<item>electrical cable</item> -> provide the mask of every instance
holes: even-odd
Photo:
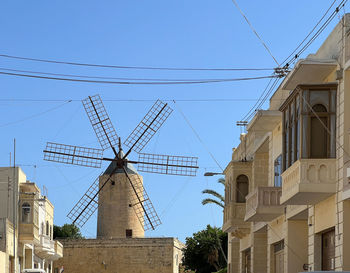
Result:
[[[115,80],[137,81],[172,81],[176,82],[178,81],[182,82],[193,81],[214,81],[221,80],[223,81],[230,80],[230,78],[226,78],[206,79],[207,78],[201,79],[171,79],[149,78],[132,78],[116,77],[94,76],[82,75],[70,74],[52,73],[36,71],[28,70],[22,70],[12,69],[0,67],[0,70],[14,72],[24,73],[37,74],[55,76],[67,77],[80,78],[94,79]]]
[[[0,125],[0,127],[3,127],[11,125],[25,121],[39,116],[43,115],[47,113],[55,110],[62,107],[63,106],[71,102],[70,100],[64,103],[49,109],[44,111],[27,117],[22,119],[10,122],[3,124]]]
[[[209,80],[187,81],[165,81],[151,82],[122,81],[88,80],[69,78],[64,78],[44,76],[24,74],[4,72],[0,72],[0,74],[4,75],[13,76],[25,77],[41,79],[54,80],[62,81],[79,82],[89,83],[106,84],[129,85],[172,85],[183,84],[181,85],[188,84],[199,84],[214,83],[227,82],[242,81],[255,80],[269,78],[273,78],[280,77],[276,75],[272,76],[249,77],[245,78],[222,79],[216,80]]]
[[[285,63],[285,67],[291,66],[289,65],[301,56],[300,55],[312,44],[312,43],[323,31],[330,23],[333,20],[340,10],[340,9],[344,7],[348,0],[342,0],[338,6],[337,6],[333,12],[326,20],[316,32],[300,50],[296,53],[294,57],[290,58],[291,56],[295,51],[281,64]],[[300,46],[299,44],[297,48],[300,48],[301,44]],[[310,32],[307,36],[308,37],[310,36]],[[333,2],[331,6],[330,9],[333,5]],[[306,40],[305,38],[302,43]],[[326,15],[328,13],[328,9],[327,11]],[[324,18],[322,16],[321,20]],[[316,26],[320,23],[318,22]]]
[[[30,61],[60,64],[79,66],[85,66],[92,67],[109,68],[126,69],[149,70],[159,70],[182,71],[259,71],[274,70],[274,68],[186,68],[164,67],[160,67],[138,66],[128,66],[112,65],[98,64],[86,63],[82,63],[67,61],[62,61],[43,59],[24,57],[10,55],[4,54],[0,54],[0,57],[15,59],[25,60]]]
[[[232,1],[241,14],[244,18],[253,32],[257,37],[260,41],[269,54],[273,59],[277,65],[279,68],[280,66],[280,65],[276,59],[273,55],[272,53],[260,36],[254,28],[246,16],[240,8],[237,3],[236,0],[232,0]]]
[[[316,24],[313,28],[308,34],[300,43],[295,49],[282,63],[282,64],[286,62],[287,62],[287,61],[300,47],[312,33],[325,17],[328,13],[329,11],[335,3],[338,0],[334,0],[330,6],[321,18]]]

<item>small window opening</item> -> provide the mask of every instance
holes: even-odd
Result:
[[[126,238],[131,238],[132,236],[132,229],[126,229]]]

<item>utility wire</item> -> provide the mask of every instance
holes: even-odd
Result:
[[[282,64],[286,62],[287,62],[287,61],[300,47],[314,31],[321,22],[325,17],[328,13],[337,0],[334,0],[330,6],[321,18],[308,34],[300,43],[295,49],[282,63]]]
[[[97,67],[104,68],[126,69],[149,70],[159,70],[182,71],[258,71],[275,70],[272,68],[190,68],[162,67],[140,66],[131,66],[111,65],[101,64],[83,63],[67,61],[63,61],[43,59],[25,57],[9,55],[5,54],[0,54],[0,57],[14,59],[24,60],[31,61],[48,63],[61,64],[79,66]]]
[[[138,81],[178,81],[182,82],[193,81],[213,81],[222,80],[222,81],[231,80],[228,78],[205,79],[175,79],[153,78],[132,78],[116,77],[94,76],[82,75],[70,74],[52,73],[36,71],[28,70],[22,70],[12,69],[0,67],[0,70],[6,71],[23,73],[38,74],[54,76],[67,77],[80,78],[95,79],[116,80]]]
[[[296,48],[282,63],[282,66],[284,63],[284,67],[289,67],[291,63],[298,59],[300,56],[313,42],[323,31],[329,24],[334,18],[341,8],[343,8],[348,0],[342,0],[338,6],[337,6],[333,12],[320,27],[316,32],[308,41],[304,46],[302,46],[305,41],[309,38],[312,33],[326,16],[329,12],[329,11],[333,6],[335,4],[336,0],[332,2],[330,6],[325,13],[313,28],[308,34]],[[248,120],[254,115],[255,109],[259,108],[266,101],[267,97],[266,95],[266,100],[262,99],[261,102],[257,108],[256,104],[253,106],[242,120]],[[261,98],[267,89],[271,81],[270,81],[260,97]],[[271,87],[268,92],[269,93],[273,92],[272,91]],[[292,55],[296,52],[297,52],[294,56]],[[300,48],[299,52],[297,50]],[[231,0],[234,1],[235,3],[235,0]]]
[[[91,83],[104,84],[127,85],[174,85],[183,84],[181,85],[188,84],[199,84],[214,83],[227,82],[242,81],[255,80],[268,78],[272,78],[281,77],[276,75],[270,76],[251,77],[243,78],[224,79],[212,80],[185,81],[151,81],[147,82],[135,81],[118,81],[96,80],[78,79],[70,78],[66,78],[46,76],[34,75],[19,73],[1,72],[0,70],[0,74],[5,75],[23,77],[42,79],[53,80],[63,81],[78,82]]]
[[[251,101],[258,101],[262,100],[262,99],[236,98],[238,99],[230,98],[224,98],[202,99],[173,99],[170,98],[166,99],[161,99],[162,101],[167,102],[173,102],[174,100],[178,102],[220,102]],[[72,102],[81,102],[81,100],[79,99],[30,99],[26,98],[12,99],[1,99],[0,97],[0,103],[1,101],[6,102],[65,102],[69,100]],[[156,100],[152,99],[104,99],[104,101],[113,102],[153,102]],[[281,99],[273,99],[271,100],[276,100],[281,101]]]
[[[342,0],[332,13],[326,20],[318,29],[316,32],[300,50],[293,56],[295,57],[290,57],[295,53],[295,49],[292,54],[291,53],[283,63],[285,63],[285,67],[287,67],[293,62],[299,58],[300,56],[313,42],[323,31],[330,23],[336,16],[340,10],[344,7],[348,0]],[[306,37],[302,42],[302,43],[298,45],[297,49],[300,48],[301,44],[310,36],[310,32]],[[329,10],[333,5],[335,3],[332,3],[330,8],[327,10],[326,14],[327,14]],[[321,19],[320,21],[326,16],[324,15]],[[319,21],[316,25],[316,26],[319,25]],[[312,32],[315,28],[311,31]]]
[[[3,127],[11,125],[25,121],[39,116],[43,115],[47,113],[55,110],[71,102],[70,100],[64,103],[57,106],[49,109],[45,111],[35,114],[19,120],[10,122],[0,125],[0,127]]]
[[[260,41],[269,54],[273,59],[277,65],[279,68],[280,66],[280,65],[276,59],[273,55],[269,48],[268,48],[266,44],[254,28],[246,16],[240,8],[237,3],[236,0],[232,0],[232,1],[243,17],[248,24],[249,26],[253,32],[257,37]]]

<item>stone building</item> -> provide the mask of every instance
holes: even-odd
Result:
[[[270,99],[270,104],[268,110],[259,110],[247,126],[247,133],[240,136],[240,145],[232,152],[232,159],[225,169],[225,202],[223,230],[228,232],[228,272],[261,273],[295,273],[305,271],[323,270],[350,271],[350,95],[350,14],[346,14],[317,51],[306,58],[299,61],[286,77]]]
[[[175,238],[144,238],[143,222],[135,213],[135,208],[130,204],[133,204],[133,191],[126,176],[120,168],[116,168],[114,161],[106,170],[99,178],[99,182],[100,186],[105,183],[107,178],[112,175],[110,180],[99,194],[98,203],[98,212],[97,235],[97,239],[78,239],[60,240],[63,244],[65,251],[64,257],[54,262],[54,268],[55,272],[59,272],[60,268],[64,268],[65,272],[72,272],[76,273],[80,272],[91,273],[99,272],[114,273],[149,273],[153,272],[162,273],[178,273],[182,257],[182,248],[185,246]],[[130,177],[137,176],[138,181],[141,181],[136,190],[142,193],[142,178],[137,172],[132,164],[128,163],[125,167],[127,172]],[[140,211],[138,207],[136,211]]]
[[[26,180],[26,176],[20,167],[12,168],[2,167],[0,170],[0,273],[18,273],[25,269],[31,269],[38,268],[45,269],[47,273],[52,273],[52,262],[57,259],[63,256],[63,249],[61,243],[53,240],[53,224],[54,208],[50,201],[46,197],[41,194],[40,190],[35,183]]]

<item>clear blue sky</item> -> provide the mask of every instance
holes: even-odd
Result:
[[[91,1],[87,0],[65,1],[17,1],[3,0],[0,5],[0,54],[82,62],[135,66],[191,67],[272,68],[276,66],[230,0],[205,0]],[[48,195],[55,207],[55,224],[61,225],[67,222],[66,214],[102,170],[71,166],[43,161],[43,149],[47,141],[94,147],[100,147],[80,101],[88,95],[100,94],[119,135],[125,139],[152,105],[152,101],[134,102],[111,101],[115,99],[175,100],[208,148],[223,168],[230,162],[232,148],[238,145],[240,129],[234,124],[246,114],[269,80],[196,85],[132,86],[63,82],[38,79],[20,78],[0,75],[0,166],[8,166],[13,139],[17,140],[17,163],[21,165],[29,180],[48,188]],[[145,186],[163,223],[156,231],[148,232],[146,236],[173,236],[182,240],[209,224],[218,226],[222,225],[222,209],[212,206],[201,206],[201,200],[205,197],[200,192],[207,187],[223,192],[223,188],[215,182],[219,177],[202,177],[205,171],[221,172],[172,102],[168,102],[175,111],[146,148],[144,152],[199,156],[200,169],[196,178],[150,174],[143,174]],[[282,61],[308,33],[333,1],[316,0],[276,1],[237,1],[253,25],[266,42],[277,60]],[[13,69],[132,78],[233,78],[266,75],[270,72],[183,72],[99,69],[39,63],[0,58],[0,67]],[[337,22],[338,17],[303,55],[314,52]],[[97,232],[95,215],[82,230],[84,235],[91,237]],[[8,99],[61,100],[75,100],[63,105],[63,101],[9,101]],[[224,101],[192,102],[180,101],[188,99],[224,99]],[[134,154],[129,157],[135,159],[138,155]]]

